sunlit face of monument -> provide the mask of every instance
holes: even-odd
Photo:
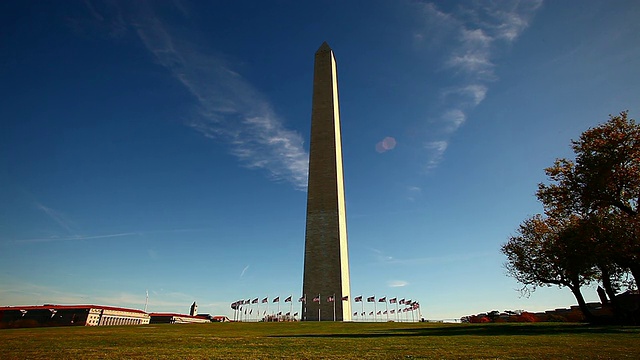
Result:
[[[303,290],[307,302],[303,306],[303,320],[310,321],[347,321],[351,320],[351,307],[346,216],[343,174],[339,104],[336,61],[332,50],[325,41],[315,55],[309,170]],[[330,296],[335,302],[328,301]]]

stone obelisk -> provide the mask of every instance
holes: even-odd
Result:
[[[315,55],[312,113],[309,168],[303,290],[307,302],[303,306],[303,321],[351,321],[351,305],[346,214],[343,173],[339,102],[336,61],[332,50],[325,41]],[[329,302],[329,297],[333,298],[334,302]]]

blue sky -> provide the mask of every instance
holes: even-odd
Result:
[[[542,211],[533,194],[555,157],[571,156],[570,139],[624,109],[637,119],[640,90],[639,4],[634,1],[369,1],[266,2],[260,1],[86,1],[64,2],[4,1],[0,8],[0,304],[87,303],[143,308],[148,288],[150,311],[187,312],[190,304],[197,300],[201,312],[231,315],[230,302],[243,298],[299,296],[302,288],[307,167],[314,53],[324,40],[333,48],[338,62],[351,273],[352,295],[402,297],[419,300],[426,319],[448,319],[495,309],[543,310],[575,304],[569,289],[540,289],[528,298],[519,297],[517,282],[505,275],[500,248],[524,218]],[[597,300],[594,289],[583,289],[587,300]]]

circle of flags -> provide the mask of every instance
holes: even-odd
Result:
[[[403,298],[399,299],[395,297],[387,299],[386,296],[377,298],[373,296],[366,297],[366,303],[372,303],[369,308],[373,305],[373,310],[365,311],[365,303],[363,295],[359,295],[353,299],[354,303],[360,303],[361,307],[360,311],[353,311],[352,321],[386,321],[409,322],[422,321],[422,316],[419,302]],[[233,321],[297,321],[304,320],[299,317],[299,312],[293,312],[293,294],[284,299],[283,303],[289,303],[289,311],[285,312],[281,311],[280,300],[280,296],[274,297],[270,302],[269,297],[238,300],[230,304],[234,312]],[[335,304],[336,300],[335,295],[330,295],[323,298],[320,293],[316,296],[312,297],[312,302],[319,303],[324,301]],[[299,303],[305,304],[308,298],[304,295],[297,299]],[[349,301],[349,296],[345,296],[340,299],[342,301]],[[378,309],[378,306],[383,306],[379,303],[384,303],[384,309]]]

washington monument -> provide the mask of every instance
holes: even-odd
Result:
[[[310,150],[305,249],[303,292],[306,298],[303,308],[303,321],[351,321],[351,305],[346,214],[343,173],[339,102],[336,61],[332,50],[325,41],[315,55]]]

